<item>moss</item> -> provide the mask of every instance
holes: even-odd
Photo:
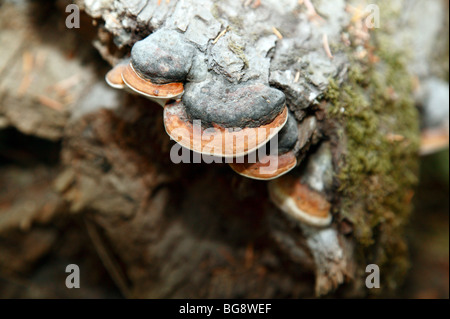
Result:
[[[221,21],[221,12],[219,7],[217,3],[215,1],[212,5],[211,9],[211,13],[214,18],[219,21]]]
[[[232,52],[238,56],[238,58],[242,60],[244,64],[244,68],[248,68],[249,64],[248,60],[244,53],[245,47],[241,46],[234,42],[230,40],[229,39],[228,46],[228,47]]]
[[[411,77],[406,70],[407,56],[401,52],[388,52],[392,47],[384,34],[376,33],[371,37],[377,39],[377,51],[373,52],[381,59],[377,62],[353,60],[348,75],[348,80],[341,86],[331,79],[325,100],[329,102],[328,114],[340,123],[342,127],[335,133],[346,140],[343,156],[339,160],[340,169],[336,177],[340,185],[339,190],[340,203],[339,208],[340,216],[354,223],[354,235],[358,243],[359,258],[362,265],[377,263],[386,274],[384,284],[389,288],[395,288],[400,278],[408,270],[407,251],[402,235],[402,229],[409,216],[413,191],[417,182],[418,164],[419,130],[418,112],[412,99],[412,84]]]
[[[238,16],[229,16],[228,19],[233,28],[236,33],[241,33],[240,30],[243,30],[244,26],[244,21],[242,17]]]
[[[238,16],[230,16],[219,7],[218,1],[214,1],[212,5],[210,11],[213,17],[218,21],[224,25],[226,25],[230,24],[230,28],[231,26],[236,34],[241,34],[241,30],[242,30],[244,25],[244,21],[242,17]]]

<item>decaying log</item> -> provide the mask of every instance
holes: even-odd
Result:
[[[182,0],[160,1],[155,0],[107,1],[86,0],[76,2],[84,12],[80,31],[61,28],[50,38],[45,32],[55,24],[48,23],[38,28],[27,19],[28,8],[9,3],[1,4],[0,25],[0,45],[9,44],[10,50],[0,52],[0,127],[13,127],[22,133],[61,143],[61,159],[44,174],[37,168],[30,174],[32,181],[29,195],[40,199],[28,213],[6,190],[0,205],[0,247],[6,247],[6,234],[18,229],[44,229],[29,263],[48,253],[58,236],[47,229],[50,222],[78,217],[92,247],[123,296],[143,298],[296,298],[328,295],[362,297],[374,292],[365,288],[365,267],[372,263],[379,264],[382,271],[382,287],[386,293],[400,284],[407,267],[407,254],[402,231],[407,219],[416,178],[419,129],[419,114],[412,98],[414,76],[421,80],[440,76],[434,50],[415,50],[434,47],[443,22],[445,2],[402,1],[375,1],[381,8],[381,30],[368,30],[365,26],[364,1],[311,1],[283,0],[244,1]],[[103,77],[107,69],[92,51],[93,46],[112,67],[127,57],[136,42],[161,29],[176,30],[197,49],[192,68],[205,76],[220,76],[231,86],[252,80],[281,90],[298,124],[299,137],[295,150],[299,165],[294,171],[312,188],[324,194],[332,207],[333,222],[328,226],[319,228],[307,225],[282,212],[271,200],[267,182],[248,179],[235,173],[225,164],[174,164],[169,157],[174,143],[164,131],[162,107],[141,97],[107,87]],[[410,26],[419,27],[415,15],[425,9],[431,12],[426,25],[411,44]],[[4,270],[11,256],[1,251],[0,270]],[[17,14],[19,26],[8,24],[4,17]],[[27,271],[25,265],[12,265],[11,273]],[[391,147],[381,149],[375,148],[378,138]],[[63,16],[64,3],[60,3],[60,12],[54,11],[54,16]],[[406,176],[404,180],[394,180],[384,175]],[[0,187],[8,179],[0,170]],[[62,40],[61,33],[75,38]]]

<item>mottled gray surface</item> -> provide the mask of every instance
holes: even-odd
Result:
[[[331,146],[329,142],[325,142],[321,144],[318,150],[312,154],[306,165],[302,180],[307,184],[313,189],[319,192],[329,192],[332,186],[334,170],[333,171],[332,157]]]
[[[192,66],[195,50],[194,46],[185,40],[181,34],[175,31],[167,30],[163,29],[153,33],[146,38],[134,44],[131,53],[131,58],[132,64],[136,71],[153,82],[161,84],[176,82],[184,82]]]
[[[226,0],[221,1],[205,0],[173,0],[168,3],[162,0],[158,6],[158,1],[128,1],[86,0],[84,3],[88,13],[95,17],[101,17],[106,21],[105,28],[114,35],[114,41],[120,47],[133,45],[138,39],[158,29],[173,30],[180,32],[185,40],[193,44],[197,49],[191,73],[199,73],[191,77],[198,82],[211,77],[220,77],[233,84],[251,81],[269,84],[282,90],[287,98],[288,105],[298,119],[303,117],[303,110],[312,105],[328,86],[328,78],[333,77],[341,78],[345,73],[347,60],[340,51],[333,52],[333,58],[329,57],[323,47],[323,36],[327,35],[331,48],[341,43],[341,28],[349,18],[344,1],[315,1],[314,3],[323,18],[314,19],[308,15],[307,8],[296,0],[266,0],[256,7],[246,1]],[[173,54],[178,55],[175,48]]]
[[[448,15],[443,7],[445,1],[435,0],[431,1],[413,0],[404,1],[398,0],[391,1],[391,6],[402,13],[401,18],[396,20],[384,18],[381,22],[381,27],[397,30],[394,35],[396,48],[414,48],[409,53],[411,58],[410,67],[410,71],[421,78],[425,78],[432,75],[435,51],[437,47],[437,42],[442,42],[445,38],[436,38],[436,36],[445,26],[445,20]]]

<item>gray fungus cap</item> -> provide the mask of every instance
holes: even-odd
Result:
[[[288,119],[285,125],[282,130],[278,133],[278,147],[279,153],[284,153],[289,151],[294,148],[295,145],[298,139],[298,133],[299,135],[297,123],[294,117],[290,112],[288,118]]]
[[[134,68],[140,75],[156,84],[163,84],[177,82],[184,82],[191,68],[196,49],[193,45],[185,41],[182,35],[176,31],[170,30],[160,30],[135,43],[131,52],[131,62]]]
[[[284,110],[286,98],[283,92],[260,83],[249,83],[233,84],[218,80],[212,80],[207,82],[197,83],[191,83],[186,86],[183,98],[183,102],[186,108],[186,112],[191,120],[199,119],[204,124],[209,125],[213,123],[227,128],[238,127],[242,128],[246,127],[255,128],[270,123]]]

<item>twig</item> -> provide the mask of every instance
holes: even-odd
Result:
[[[306,6],[307,10],[307,14],[310,19],[313,19],[324,20],[317,12],[314,6],[311,1],[312,0],[300,0],[299,3],[299,4],[303,4]]]
[[[131,298],[131,291],[129,287],[125,276],[120,269],[117,263],[112,256],[108,250],[97,230],[95,226],[89,221],[85,218],[84,220],[87,228],[88,234],[91,239],[100,258],[103,264],[123,295],[127,298]]]
[[[220,32],[218,36],[216,37],[212,43],[215,44],[219,41],[218,40],[228,32],[230,27],[228,25],[224,30]]]
[[[329,44],[328,37],[326,33],[324,33],[323,36],[323,45],[327,55],[330,59],[332,59],[334,58],[331,52],[331,50]]]
[[[48,97],[43,95],[39,95],[38,98],[39,102],[44,105],[50,108],[58,111],[62,111],[64,108],[63,104],[60,102]]]
[[[297,72],[294,79],[294,83],[297,83],[299,81],[300,75],[300,71],[297,71]]]
[[[272,27],[272,30],[273,32],[280,40],[283,39],[283,35],[281,34],[279,30],[274,27]]]

